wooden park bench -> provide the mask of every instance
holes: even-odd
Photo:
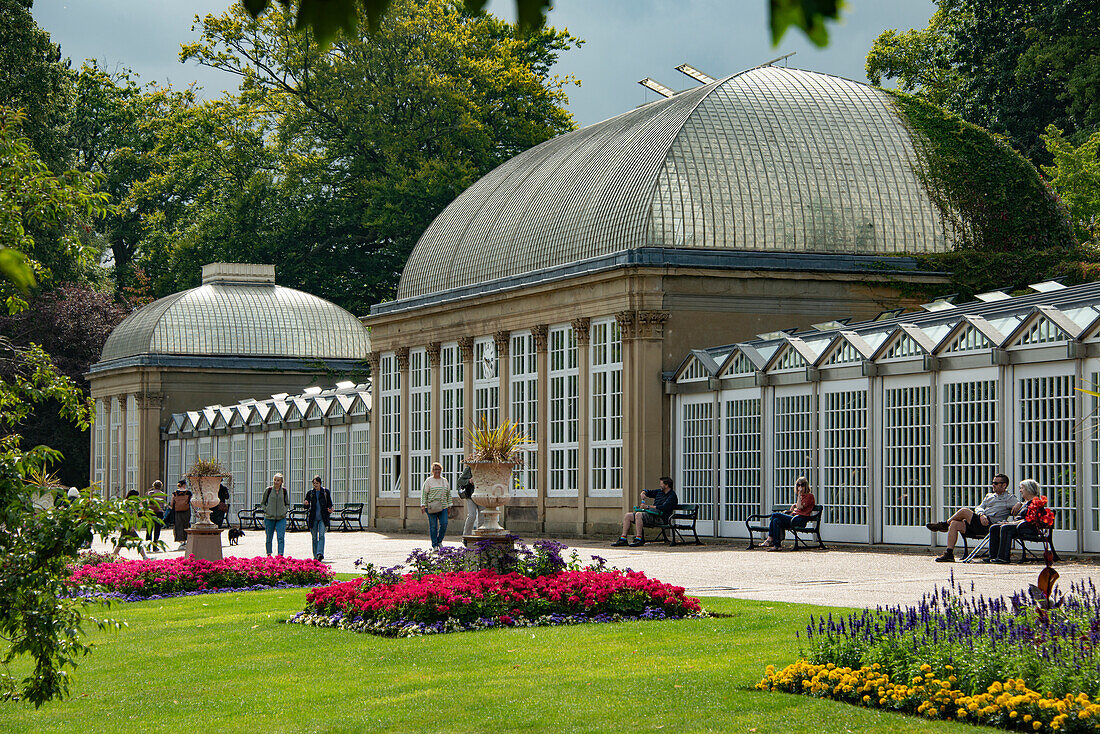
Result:
[[[802,537],[803,535],[815,537],[817,541],[816,548],[825,549],[820,533],[820,528],[823,509],[822,505],[816,504],[806,522],[802,527],[792,526],[785,531],[792,535],[795,551],[801,547],[815,547],[808,544]],[[754,533],[762,533],[766,536],[770,528],[770,519],[772,514],[777,512],[783,513],[789,510],[789,505],[773,505],[772,513],[751,515],[745,521],[749,537],[749,549],[756,547]]]
[[[348,531],[352,530],[351,523],[354,522],[358,524],[358,530],[363,530],[365,529],[362,523],[362,514],[364,507],[364,503],[361,502],[357,503],[345,503],[341,508],[333,508],[330,518],[330,525],[338,520],[340,523],[340,530],[344,531]]]
[[[683,531],[690,531],[694,538],[694,545],[703,545],[696,532],[696,526],[699,510],[698,506],[693,504],[679,504],[667,521],[662,518],[658,518],[658,523],[652,527],[660,532],[653,542],[663,540],[672,546],[688,543],[683,535]]]
[[[250,529],[263,529],[264,512],[262,504],[257,503],[252,508],[242,509],[237,512],[239,529],[244,530],[246,521]]]

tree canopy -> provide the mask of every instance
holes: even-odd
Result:
[[[1100,5],[1094,0],[937,0],[937,9],[926,28],[899,33],[896,29],[884,31],[875,41],[866,59],[867,78],[875,85],[893,77],[900,88],[954,112],[965,120],[1006,136],[1012,145],[1037,165],[1051,161],[1041,138],[1048,124],[1054,124],[1072,139],[1086,136],[1100,126]]]

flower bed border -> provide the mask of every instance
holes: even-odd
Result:
[[[544,627],[567,625],[694,619],[706,618],[712,616],[704,610],[684,615],[670,616],[660,607],[646,607],[641,615],[601,614],[590,616],[583,614],[564,615],[552,614],[530,619],[521,617],[515,618],[505,615],[495,618],[483,618],[471,623],[466,623],[453,618],[429,624],[402,620],[394,621],[367,621],[360,617],[349,618],[339,611],[331,616],[303,611],[284,621],[288,624],[298,624],[339,629],[388,637],[397,638],[501,628]]]
[[[1100,703],[1092,702],[1086,694],[1067,694],[1062,697],[1046,696],[1027,687],[1023,679],[1012,679],[991,684],[986,692],[969,695],[956,688],[954,674],[942,680],[934,676],[930,665],[922,665],[920,674],[906,683],[894,683],[876,664],[855,669],[828,664],[814,664],[802,659],[778,671],[771,665],[767,666],[764,677],[755,687],[760,690],[785,692],[830,699],[870,708],[877,708],[911,714],[930,719],[952,720],[1031,732],[1040,731],[1063,732],[1096,731],[1100,713]]]

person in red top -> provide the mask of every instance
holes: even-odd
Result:
[[[789,510],[785,512],[776,512],[771,515],[769,529],[769,536],[762,545],[770,551],[776,551],[781,549],[786,530],[792,527],[803,527],[806,523],[815,506],[815,499],[809,489],[808,480],[804,477],[800,477],[795,481],[796,500]]]

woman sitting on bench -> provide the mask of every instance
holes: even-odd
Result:
[[[781,549],[786,530],[793,527],[804,527],[816,504],[814,496],[810,493],[808,481],[805,477],[800,477],[795,481],[796,500],[788,511],[772,513],[769,525],[769,536],[760,547],[764,547],[771,551],[777,551]]]
[[[1017,502],[1011,511],[1013,519],[992,525],[989,534],[989,555],[982,561],[1005,564],[1010,562],[1012,547],[1016,538],[1037,540],[1041,539],[1038,528],[1053,527],[1054,519],[1053,512],[1047,508],[1047,498],[1041,495],[1040,485],[1034,479],[1023,479],[1019,485],[1021,502]]]

